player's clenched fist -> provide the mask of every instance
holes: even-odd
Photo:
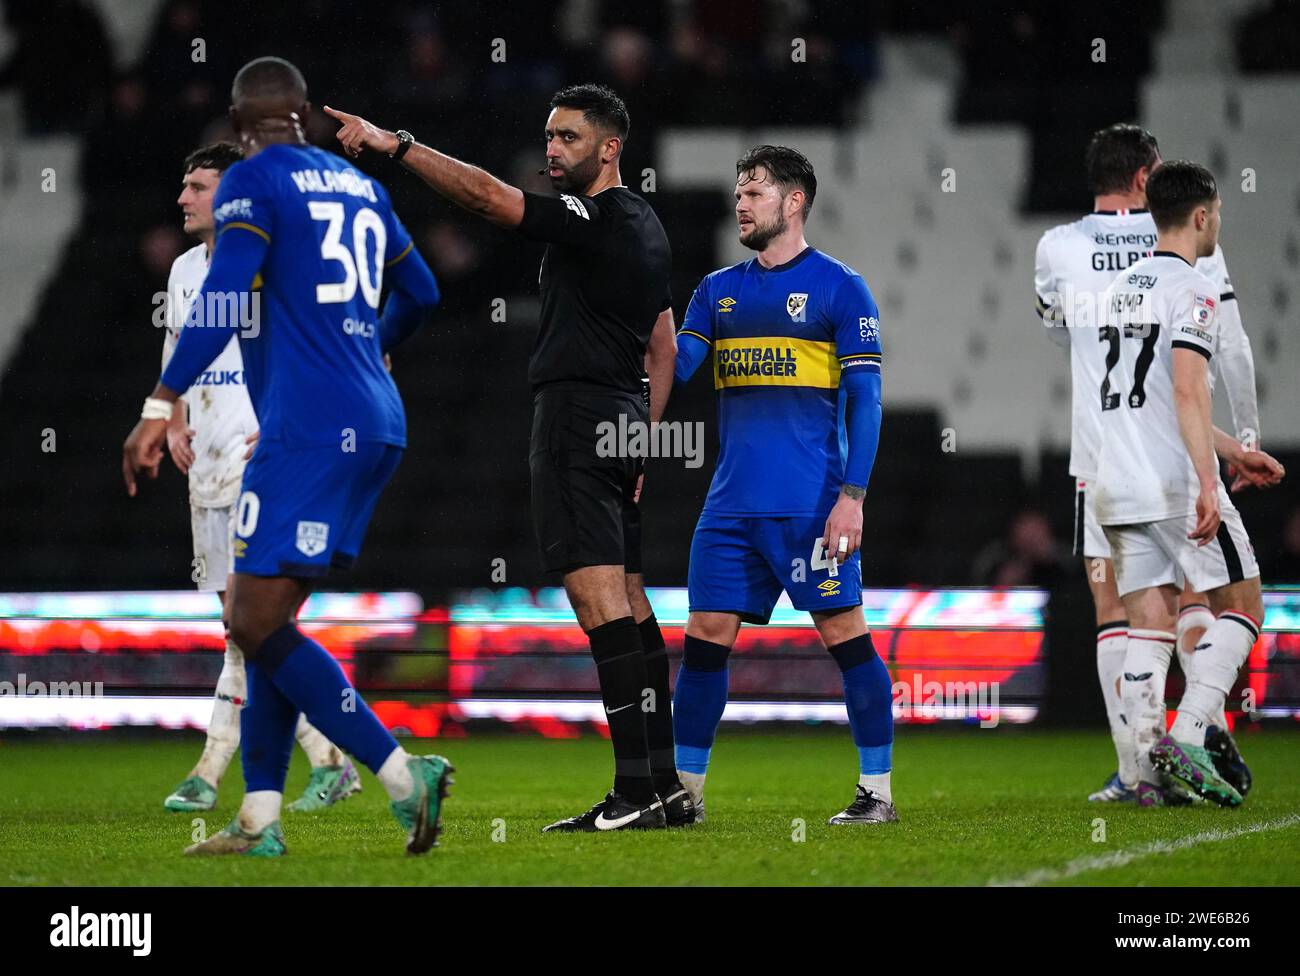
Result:
[[[160,419],[141,419],[124,442],[122,468],[125,485],[129,496],[134,497],[137,491],[136,472],[143,472],[151,479],[156,479],[161,461],[166,434],[167,421]]]
[[[826,522],[823,534],[825,540],[826,558],[842,564],[860,547],[862,532],[862,499],[852,499],[841,493]]]
[[[1196,500],[1196,522],[1192,532],[1188,533],[1188,538],[1197,542],[1197,546],[1203,546],[1214,540],[1219,529],[1222,519],[1218,495],[1218,484],[1217,479],[1212,486],[1203,486]]]
[[[1258,450],[1247,450],[1234,463],[1235,477],[1231,489],[1235,491],[1247,485],[1259,488],[1268,488],[1278,484],[1285,475],[1285,469],[1282,464],[1265,452]]]
[[[192,441],[196,434],[195,430],[186,426],[168,426],[166,438],[168,450],[179,472],[187,475],[195,460],[195,456],[192,446]]]
[[[325,113],[341,122],[342,126],[336,134],[337,139],[351,156],[356,157],[366,148],[391,154],[398,149],[398,138],[393,132],[379,128],[361,117],[324,106]]]

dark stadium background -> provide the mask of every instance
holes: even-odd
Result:
[[[613,84],[629,104],[633,127],[621,169],[630,186],[656,161],[659,136],[667,127],[843,126],[850,103],[880,81],[882,37],[945,38],[958,52],[962,73],[952,121],[962,127],[1011,122],[1026,127],[1032,161],[1020,204],[1026,211],[1082,213],[1091,207],[1081,176],[1081,151],[1092,129],[1138,115],[1139,83],[1153,68],[1152,37],[1163,26],[1166,4],[1095,0],[1086,4],[749,2],[540,4],[206,0],[163,2],[135,67],[117,72],[98,5],[82,0],[10,0],[2,6],[16,43],[0,73],[0,87],[20,91],[28,135],[74,134],[82,139],[78,174],[86,199],[77,229],[0,381],[0,588],[30,589],[183,587],[189,578],[191,553],[184,480],[166,459],[160,480],[131,502],[120,488],[120,445],[156,375],[161,337],[149,320],[172,258],[186,247],[174,202],[183,156],[200,143],[228,134],[223,121],[232,74],[247,59],[270,52],[294,60],[309,80],[312,102],[358,112],[535,189],[547,97],[562,84],[593,79]],[[492,559],[506,559],[510,584],[542,586],[529,514],[526,451],[531,403],[524,373],[535,330],[536,280],[541,248],[459,211],[388,161],[368,157],[360,165],[384,182],[444,289],[444,306],[393,359],[409,417],[410,445],[401,468],[380,504],[363,557],[338,587],[435,590],[491,584]],[[883,438],[867,499],[866,586],[1024,583],[1083,593],[1076,561],[1067,556],[1071,519],[1064,450],[1048,450],[1028,465],[1017,449],[939,452],[940,411],[890,409],[888,378]],[[699,378],[675,396],[667,419],[705,420],[710,440],[706,464],[692,471],[677,461],[651,461],[645,489],[646,576],[652,585],[684,584],[689,543],[716,452],[713,391]],[[651,199],[674,246],[674,307],[679,320],[700,277],[722,263],[713,232],[732,207],[726,192],[676,189],[662,180]],[[1231,48],[1243,73],[1297,69],[1300,12],[1294,4],[1265,4],[1238,20]],[[1241,500],[1269,582],[1300,578],[1300,526],[1292,488]],[[1007,302],[1031,317],[1031,269],[1023,260],[1006,275]],[[571,5],[587,11],[590,39],[574,47],[557,25]],[[1100,33],[1110,46],[1106,72],[1092,71],[1087,44]],[[790,36],[806,37],[817,63],[790,64]],[[333,148],[334,124],[318,113],[312,120],[312,141]],[[493,65],[485,54],[495,36],[509,39],[508,63]],[[879,297],[891,272],[862,269]],[[492,299],[506,299],[507,323],[490,319]],[[39,450],[45,428],[57,430],[58,451]],[[206,40],[206,62],[191,61],[193,37]],[[1280,456],[1300,475],[1300,454]]]

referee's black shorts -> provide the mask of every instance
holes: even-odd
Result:
[[[623,565],[627,573],[641,573],[641,529],[639,508],[634,500],[637,480],[645,465],[642,457],[629,457],[621,433],[632,431],[634,421],[649,425],[648,409],[642,397],[610,389],[551,385],[535,393],[530,455],[532,516],[545,571],[566,573],[586,566]],[[603,430],[614,432],[615,451],[597,450]]]

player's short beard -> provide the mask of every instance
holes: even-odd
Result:
[[[761,252],[767,248],[771,241],[788,229],[788,224],[783,208],[778,210],[776,217],[766,225],[760,224],[756,219],[748,236],[740,235],[740,243],[753,250]]]
[[[561,171],[561,176],[550,178],[556,191],[584,193],[598,178],[601,168],[598,148],[584,159],[580,160],[571,167],[566,167],[562,164],[557,164]]]

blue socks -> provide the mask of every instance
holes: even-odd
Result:
[[[240,714],[241,743],[241,761],[247,793],[268,790],[283,793],[291,755],[299,710],[281,693],[264,670],[253,661],[245,661],[248,699]]]
[[[717,728],[726,705],[728,690],[727,658],[730,648],[688,635],[684,639],[684,659],[677,675],[673,706],[676,768],[683,771],[702,775],[706,773]]]
[[[258,709],[253,693],[255,669],[294,710],[288,726],[285,767],[299,710],[329,740],[349,753],[375,773],[399,745],[350,684],[336,660],[319,644],[305,635],[293,624],[286,624],[267,637],[248,666],[250,701],[244,712],[243,731],[250,730],[249,713]],[[260,733],[262,719],[258,714],[254,726]],[[245,757],[249,752],[249,739],[245,738]]]
[[[687,635],[684,642],[684,661],[677,675],[673,711],[677,767],[680,771],[703,775],[707,772],[713,741],[727,701],[729,648]],[[869,633],[828,648],[842,672],[845,702],[854,742],[858,749],[861,775],[879,775],[891,771],[893,730],[892,703],[892,682],[887,668],[876,652]]]
[[[865,634],[828,648],[829,652],[841,668],[845,702],[854,742],[858,748],[861,775],[876,775],[890,772],[892,765],[893,720],[892,715],[892,682],[887,668],[876,652],[870,634]]]

